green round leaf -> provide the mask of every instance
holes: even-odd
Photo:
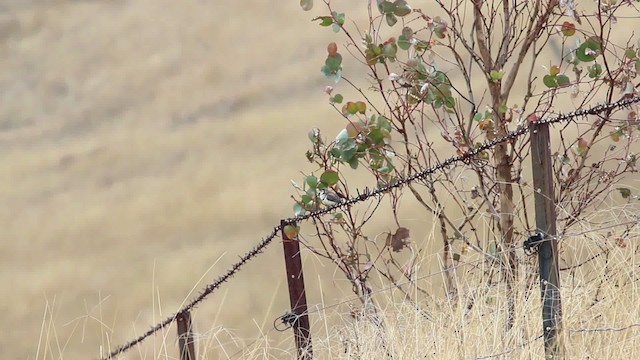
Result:
[[[357,145],[357,152],[359,153],[363,153],[367,151],[370,147],[370,145],[366,143],[361,143]]]
[[[333,70],[341,69],[342,57],[340,54],[341,53],[337,53],[333,55],[328,55],[326,60],[325,61],[325,65],[326,65],[328,69]]]
[[[338,104],[342,103],[343,99],[343,96],[341,94],[337,94],[331,97],[330,98],[330,102],[334,103],[338,103]]]
[[[628,48],[625,52],[625,57],[629,58],[627,59],[632,59],[636,57],[636,53],[634,49],[632,48]]]
[[[293,211],[295,216],[297,216],[304,215],[306,211],[305,210],[299,203],[295,203],[293,207]]]
[[[383,14],[388,14],[392,13],[396,10],[396,6],[392,3],[389,1],[383,1],[378,3],[378,7],[379,11]]]
[[[347,130],[346,129],[342,129],[338,134],[336,137],[336,144],[339,146],[349,139],[349,135]]]
[[[379,129],[373,129],[367,134],[367,138],[373,145],[382,144],[384,141],[384,133]]]
[[[589,67],[588,68],[588,74],[590,78],[597,78],[602,74],[603,70],[601,65],[597,63],[596,63]]]
[[[434,29],[434,32],[438,38],[443,39],[446,37],[446,32],[447,28],[446,25],[442,24],[438,24]]]
[[[570,84],[570,80],[569,79],[566,75],[562,74],[561,74],[557,76],[556,79],[558,86],[566,86]]]
[[[352,157],[350,161],[348,162],[351,168],[355,170],[356,170],[359,164],[358,158],[356,157]]]
[[[382,50],[383,55],[392,59],[395,59],[397,52],[397,45],[394,43],[389,43],[385,45]]]
[[[317,179],[315,176],[311,175],[309,177],[308,175],[305,179],[306,184],[312,189],[315,189],[317,186]]]
[[[377,126],[378,128],[386,130],[388,133],[391,132],[391,124],[389,120],[385,117],[381,115],[377,117]]]
[[[356,156],[357,152],[357,148],[355,147],[351,148],[345,149],[344,148],[341,154],[341,160],[345,162],[349,162]]]
[[[585,43],[582,43],[576,50],[576,58],[583,62],[590,62],[596,59],[593,55],[587,55],[586,53],[586,49],[588,49]]]
[[[372,48],[369,48],[365,50],[365,54],[366,60],[368,65],[375,65],[378,61],[379,60],[378,55],[374,52]]]
[[[321,181],[329,186],[335,185],[339,180],[339,176],[337,172],[333,170],[327,170],[320,177]]]
[[[396,0],[395,2],[394,0],[395,10],[392,12],[397,16],[403,17],[411,13],[411,9],[405,0]]]
[[[350,138],[345,139],[345,140],[338,143],[339,148],[341,151],[354,150],[357,148],[357,145],[354,139]],[[345,129],[342,130],[345,131]]]
[[[396,16],[392,13],[387,13],[385,16],[387,24],[391,27],[393,27],[397,22],[398,21]]]
[[[385,166],[379,168],[377,171],[382,174],[390,174],[393,170],[393,166],[389,161],[385,162]]]
[[[410,47],[411,46],[410,39],[408,38],[403,34],[404,35],[400,35],[397,42],[397,46],[401,49],[404,50],[408,50]]]
[[[327,27],[333,24],[333,18],[330,16],[321,16],[314,19],[315,20],[321,20],[321,22],[319,24],[320,26]]]
[[[585,62],[589,62],[594,61],[597,56],[601,53],[601,45],[600,40],[596,37],[590,37],[576,49],[576,56],[580,61]]]
[[[357,103],[349,101],[343,106],[342,110],[343,114],[353,115],[357,113],[359,111],[359,107],[357,104]]]
[[[499,81],[503,78],[504,74],[504,71],[502,71],[492,70],[490,73],[490,79],[493,80]]]
[[[448,109],[453,109],[455,106],[455,98],[454,98],[451,96],[446,96],[445,99],[444,103],[445,107],[450,108]]]
[[[549,88],[557,88],[558,86],[556,79],[556,76],[549,75],[545,75],[543,78],[543,84]]]
[[[301,201],[303,204],[307,204],[307,205],[312,203],[313,202],[313,198],[307,194],[305,194],[301,196]]]

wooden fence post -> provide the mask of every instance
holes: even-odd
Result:
[[[549,124],[530,124],[533,181],[536,223],[537,230],[540,235],[538,249],[539,270],[542,304],[542,317],[545,354],[546,358],[555,359],[564,359],[564,346],[560,338],[562,327],[562,316],[558,259],[558,249],[555,204],[553,186],[553,174],[549,130]]]
[[[283,245],[291,309],[294,319],[292,324],[299,360],[308,360],[312,359],[312,351],[309,320],[307,312],[307,305],[303,273],[299,242],[297,239],[290,239],[284,230],[287,225],[285,221],[281,221]],[[290,226],[296,226],[294,223]]]
[[[196,355],[193,336],[191,316],[189,311],[185,311],[177,314],[176,318],[178,333],[178,339],[180,356],[180,360],[196,360]]]

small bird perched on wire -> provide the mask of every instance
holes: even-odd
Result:
[[[339,204],[345,201],[346,199],[331,189],[330,188],[326,188],[324,189],[319,189],[318,192],[318,196],[320,199],[323,205],[327,206],[331,206]]]

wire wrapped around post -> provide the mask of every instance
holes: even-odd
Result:
[[[295,315],[295,319],[292,324],[298,356],[299,360],[312,360],[312,351],[310,329],[310,325],[307,310],[307,305],[302,263],[299,243],[297,236],[293,236],[287,231],[287,227],[296,228],[296,224],[287,224],[284,220],[281,222],[284,256],[291,308],[291,312]]]
[[[564,348],[561,337],[562,329],[562,314],[560,290],[560,282],[558,262],[558,246],[556,224],[556,218],[553,183],[552,157],[550,143],[549,124],[545,123],[539,124],[533,122],[530,126],[532,169],[533,177],[536,224],[538,234],[536,242],[538,252],[542,306],[542,316],[545,354],[547,359],[564,359]]]

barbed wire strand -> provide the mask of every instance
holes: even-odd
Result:
[[[277,225],[267,237],[263,239],[248,252],[243,255],[225,274],[217,278],[214,282],[210,283],[203,289],[199,295],[175,313],[151,328],[143,334],[136,338],[118,347],[114,350],[110,352],[108,356],[101,358],[102,360],[111,359],[140,343],[148,337],[175,321],[178,315],[189,311],[201,302],[222,284],[238,272],[241,267],[247,262],[262,252],[266,246],[270,244],[272,241],[282,229],[281,225]]]
[[[435,172],[446,168],[456,163],[464,162],[499,144],[516,138],[525,134],[529,131],[529,127],[524,125],[503,136],[498,137],[460,155],[452,157],[422,171],[397,180],[392,183],[373,190],[366,188],[362,191],[357,191],[358,195],[337,204],[283,220],[285,225],[290,225],[313,218],[318,218],[338,208],[348,207],[371,198],[401,187],[409,183],[422,179]],[[179,310],[138,337],[116,348],[100,360],[110,360],[140,343],[150,336],[174,322],[177,316],[190,310],[196,306],[225,282],[239,271],[244,264],[262,252],[272,241],[282,229],[282,225],[276,225],[271,233],[240,258],[227,272],[205,287],[199,295]],[[595,115],[640,102],[640,96],[624,98],[615,102],[600,105],[587,109],[561,114],[556,117],[538,120],[538,124],[551,124],[589,115]]]
[[[491,141],[488,141],[477,147],[465,152],[460,155],[449,158],[437,164],[422,171],[397,180],[391,183],[373,190],[366,188],[362,191],[357,191],[358,195],[333,205],[291,218],[284,219],[285,224],[294,224],[312,218],[317,218],[338,208],[345,208],[400,187],[412,182],[422,179],[439,170],[442,170],[456,163],[468,161],[482,152],[491,148],[501,143],[511,140],[523,135],[529,131],[529,126],[523,125],[517,129],[502,136],[498,137]],[[556,117],[536,121],[537,124],[552,124],[570,120],[579,117],[584,117],[590,115],[597,115],[604,112],[627,106],[640,102],[640,96],[628,97],[615,102],[595,106],[591,108],[562,114]]]
[[[569,330],[573,333],[588,332],[605,332],[609,331],[616,332],[623,331],[636,327],[640,327],[640,323],[634,323],[624,327],[611,327],[591,328],[573,329]]]

